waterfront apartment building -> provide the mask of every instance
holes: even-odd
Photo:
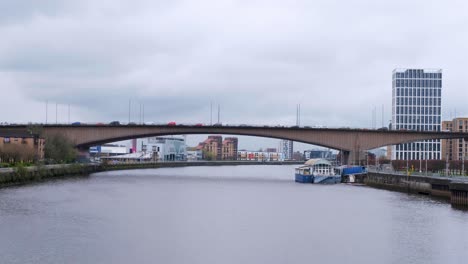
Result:
[[[280,143],[279,149],[282,154],[283,152],[284,159],[287,160],[292,160],[293,158],[293,141],[289,140],[281,140]]]
[[[439,131],[441,130],[441,113],[442,69],[433,70],[425,69],[394,69],[392,76],[392,124],[391,128],[395,130]],[[420,160],[424,159],[435,160],[441,160],[441,145],[440,140],[428,140],[424,141],[395,145],[390,148],[391,160]]]
[[[200,143],[195,149],[202,152],[203,159],[208,160],[237,160],[238,144],[238,138],[234,137],[228,137],[223,140],[221,136],[209,136],[206,140]]]
[[[5,159],[9,156],[17,156],[20,160],[25,161],[31,161],[44,158],[45,139],[41,138],[37,135],[33,135],[27,132],[9,132],[7,133],[0,133],[0,153],[2,157],[5,156]],[[9,162],[8,160],[3,160],[0,156],[0,162]]]
[[[217,160],[221,160],[222,156],[222,136],[208,136],[208,138],[197,146],[197,150],[201,150],[203,154],[203,159]]]
[[[451,161],[454,160],[463,160],[467,158],[468,152],[468,142],[463,139],[447,139],[445,140],[441,140],[442,148],[442,159],[447,159]],[[468,132],[468,118],[456,118],[451,121],[442,121],[442,131],[463,132]]]
[[[226,137],[222,143],[222,159],[225,160],[237,160],[238,144],[238,138],[234,137]]]

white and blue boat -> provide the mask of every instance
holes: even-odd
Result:
[[[295,169],[295,181],[301,183],[310,183],[329,184],[340,183],[342,178],[340,174],[335,174],[335,171],[330,161],[323,159],[310,159],[302,166]]]

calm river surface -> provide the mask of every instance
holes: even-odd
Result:
[[[123,171],[99,173],[83,178],[74,178],[18,187],[0,189],[0,263],[224,263],[445,263],[468,263],[468,212],[452,209],[450,204],[432,200],[426,197],[342,184],[326,186],[293,183],[294,166],[226,166],[222,167],[195,167]]]

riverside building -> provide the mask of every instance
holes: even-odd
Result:
[[[137,147],[136,145],[137,152],[152,153],[152,159],[155,161],[182,161],[186,160],[187,153],[186,152],[186,144],[184,138],[174,137],[150,137],[148,138],[137,139]]]
[[[4,152],[15,153],[20,156],[23,161],[28,161],[32,160],[43,159],[44,157],[45,139],[40,137],[36,134],[32,134],[28,132],[8,132],[6,133],[0,132],[0,152]],[[9,162],[7,161],[2,161],[0,157],[0,162]]]
[[[215,136],[210,136],[204,141],[199,143],[199,144],[196,148],[197,150],[202,152],[203,159],[212,160],[237,160],[238,154],[238,138],[234,137],[226,137],[223,141],[222,136],[213,135]]]
[[[285,160],[292,160],[293,158],[293,141],[289,140],[280,140],[280,144],[279,149],[282,154],[283,152],[283,156]]]
[[[446,139],[442,141],[442,159],[454,160],[458,160],[462,161],[465,160],[468,155],[468,141],[461,139]],[[442,131],[461,132],[468,132],[468,118],[456,118],[451,121],[442,121]]]
[[[442,79],[442,69],[394,69],[392,76],[392,129],[397,130],[436,131],[441,131],[441,101]],[[441,159],[441,145],[440,140],[427,140],[425,141],[401,144],[390,147],[391,160],[420,160],[424,159],[435,160]]]

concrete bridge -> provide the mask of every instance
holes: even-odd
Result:
[[[468,141],[468,133],[410,131],[354,129],[339,128],[317,128],[250,126],[189,126],[179,125],[175,126],[163,125],[76,125],[43,125],[33,128],[40,130],[43,136],[63,135],[75,144],[77,148],[85,150],[92,146],[118,141],[139,138],[169,135],[213,134],[242,135],[291,140],[343,151],[345,163],[353,162],[359,159],[359,155],[370,149],[403,143],[435,139],[451,139],[464,138]],[[28,126],[0,126],[0,132],[8,130],[12,131],[30,129]]]

